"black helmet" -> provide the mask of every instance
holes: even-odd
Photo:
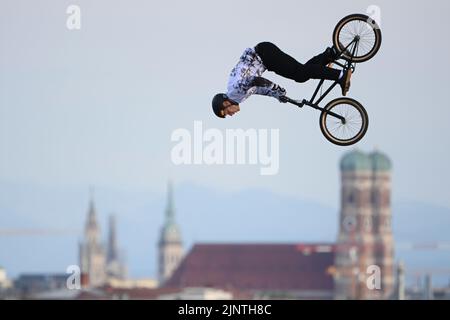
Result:
[[[225,118],[225,117],[221,112],[223,109],[223,102],[227,100],[228,100],[227,94],[219,93],[215,95],[212,101],[212,107],[213,111],[217,117],[221,118]]]

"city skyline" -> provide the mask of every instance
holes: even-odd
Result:
[[[337,207],[325,209],[319,205],[286,197],[280,198],[267,191],[257,189],[242,193],[220,194],[216,191],[199,188],[192,193],[193,185],[182,185],[175,188],[174,205],[177,218],[181,224],[182,232],[187,234],[184,248],[187,252],[195,243],[208,242],[230,242],[263,243],[268,241],[277,243],[316,242],[334,242],[337,231],[337,222],[338,212]],[[158,210],[141,213],[137,216],[154,216],[147,223],[140,228],[134,225],[138,217],[134,214],[129,217],[123,214],[128,211],[125,204],[120,204],[120,192],[105,198],[105,192],[97,187],[98,199],[94,202],[104,208],[106,199],[115,201],[114,210],[97,210],[101,226],[106,230],[107,218],[111,212],[123,212],[118,215],[121,222],[118,227],[119,243],[127,250],[127,261],[130,265],[131,277],[148,277],[157,278],[156,261],[156,245],[159,235],[159,228],[163,225],[164,211],[167,205],[166,193],[157,206]],[[411,210],[401,209],[402,218],[397,217],[394,198],[394,214],[393,225],[395,233],[399,233],[400,261],[406,255],[408,282],[409,286],[414,281],[412,271],[420,269],[427,270],[437,269],[445,251],[436,253],[425,248],[425,252],[415,251],[408,252],[404,247],[422,243],[429,246],[441,241],[425,237],[413,238],[403,226],[406,217],[404,212],[411,216]],[[208,213],[211,202],[205,208],[201,204],[186,210],[185,205],[193,200],[192,194],[196,194],[197,199],[205,191],[210,192],[207,197],[212,199],[212,204],[216,201],[223,202],[225,198],[235,199],[238,194],[237,204],[231,207],[237,213],[231,217],[236,217],[243,214],[247,216],[242,217],[246,223],[254,219],[255,213],[245,211],[244,207],[255,208],[249,211],[259,212],[261,207],[271,208],[272,213],[264,217],[260,217],[258,225],[253,226],[251,233],[244,231],[246,226],[233,226],[235,232],[231,233],[223,230],[214,230],[218,220],[227,226],[231,227],[231,223],[225,223],[226,216],[220,218],[221,212],[228,212],[230,207],[226,207],[221,210],[213,210]],[[65,263],[58,268],[46,269],[44,264],[37,271],[65,271],[66,266],[70,264],[76,264],[77,260],[73,259],[73,251],[66,247],[62,253]],[[291,221],[286,220],[278,223],[271,221],[274,217],[280,215],[280,210],[285,217],[290,217]],[[77,215],[84,225],[85,215],[89,206],[85,203],[82,210]],[[20,267],[21,271],[9,270],[13,276],[30,270],[25,267]],[[34,236],[36,243],[41,244],[47,242],[46,237],[38,237]],[[130,234],[129,227],[133,230],[150,230],[147,235],[134,231]],[[19,242],[26,242],[33,239],[33,235],[23,237]],[[198,229],[203,223],[211,226],[209,230]],[[448,282],[448,278],[440,276],[439,283],[444,284]],[[20,239],[20,236],[1,237],[5,240]],[[81,235],[81,227],[76,237],[66,236],[77,241]],[[267,203],[263,201],[261,205],[256,205],[261,197],[266,199]],[[49,234],[48,241],[57,237],[63,237]],[[93,199],[90,191],[87,199]],[[107,238],[102,236],[102,242],[106,242]],[[136,251],[137,244],[143,248]],[[416,259],[411,259],[411,255],[417,255]],[[62,250],[55,248],[48,252]],[[425,257],[424,261],[420,261],[419,257]],[[429,229],[425,223],[422,228]],[[2,244],[8,246],[8,240]],[[249,207],[248,202],[255,203]],[[293,227],[294,220],[298,226]],[[272,236],[261,236],[268,233]],[[292,214],[299,215],[296,219]],[[31,265],[37,265],[35,260]],[[438,230],[434,227],[433,233]],[[129,199],[125,203],[130,204]],[[189,221],[193,219],[197,222]]]

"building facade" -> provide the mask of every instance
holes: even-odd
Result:
[[[166,288],[186,288],[190,287],[203,288],[214,288],[232,292],[249,293],[251,298],[262,299],[333,299],[334,291],[333,270],[335,251],[335,245],[326,243],[300,243],[284,244],[266,243],[206,244],[199,244],[194,245],[173,274],[164,284]]]

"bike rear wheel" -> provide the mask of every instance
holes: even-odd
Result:
[[[320,127],[322,132],[326,139],[336,145],[345,146],[353,145],[362,139],[367,131],[369,121],[367,112],[361,104],[355,100],[350,98],[339,98],[334,100],[333,100],[326,105],[320,116]],[[340,119],[326,112],[325,110],[330,111],[345,118],[345,123]]]
[[[376,21],[366,15],[360,14],[353,14],[343,18],[336,26],[333,33],[333,45],[342,52],[342,58],[348,61],[357,62],[363,62],[372,58],[378,51],[381,45],[382,38],[380,29]],[[356,37],[358,40],[357,45],[351,44],[346,51],[347,47]],[[353,49],[355,49],[353,55]]]

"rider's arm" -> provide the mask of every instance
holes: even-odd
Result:
[[[262,77],[256,77],[252,80],[251,84],[254,89],[254,94],[265,95],[274,97],[280,100],[280,97],[284,97],[286,94],[286,90],[278,85],[274,83],[269,80]]]

